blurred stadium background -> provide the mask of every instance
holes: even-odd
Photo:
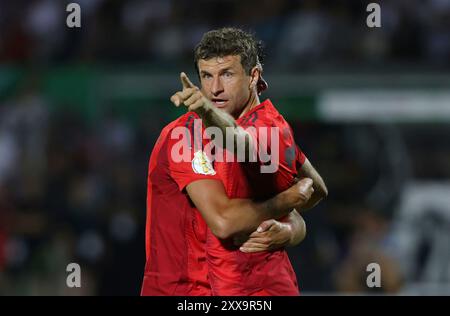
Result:
[[[294,128],[297,142],[323,175],[330,190],[329,198],[306,216],[308,236],[302,244],[289,251],[303,294],[450,294],[450,0],[403,0],[381,1],[382,27],[373,29],[366,27],[368,1],[268,0],[253,1],[219,0],[188,1],[184,0],[80,0],[82,29],[70,29],[65,26],[67,0],[0,0],[0,295],[138,295],[144,264],[144,234],[147,162],[153,145],[162,127],[181,113],[167,99],[179,87],[178,74],[184,70],[194,78],[193,49],[203,33],[215,27],[236,26],[251,30],[266,43],[265,75],[270,87],[264,97],[270,97]],[[367,289],[366,284],[366,267],[371,261],[381,264],[382,289]],[[78,262],[82,270],[82,289],[66,288],[66,264]]]

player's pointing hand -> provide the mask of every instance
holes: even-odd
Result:
[[[178,107],[183,104],[187,107],[189,111],[198,111],[208,106],[208,102],[207,98],[203,95],[198,87],[193,84],[183,71],[180,75],[180,79],[182,86],[182,90],[175,93],[170,99],[173,104]]]
[[[180,74],[180,78],[183,88],[183,89],[192,88],[196,88],[196,87],[190,80],[184,72],[181,72]]]

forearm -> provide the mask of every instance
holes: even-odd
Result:
[[[298,171],[300,177],[307,177],[313,180],[313,187],[314,191],[309,201],[302,206],[297,210],[301,211],[305,211],[310,209],[314,207],[323,199],[328,196],[328,190],[323,179],[311,164],[307,158],[304,164]]]
[[[293,210],[288,216],[279,221],[272,219],[265,221],[261,223],[258,230],[249,235],[248,239],[242,238],[244,239],[235,238],[235,244],[242,244],[239,250],[246,253],[266,251],[271,251],[290,246],[295,246],[301,242],[306,236],[306,225],[303,219],[297,211]]]
[[[216,127],[221,130],[221,142],[215,141],[215,144],[223,148],[227,148],[232,145],[235,153],[239,144],[245,144],[245,152],[248,153],[251,145],[251,136],[239,126],[237,124],[233,117],[225,112],[215,107],[203,94],[187,77],[185,73],[180,73],[180,79],[183,86],[183,90],[176,93],[169,99],[177,106],[184,104],[190,111],[194,111],[201,117],[203,122],[206,127]],[[230,134],[230,139],[226,140]],[[228,129],[230,132],[226,133]]]
[[[296,183],[291,187],[272,198],[263,202],[253,202],[247,199],[230,199],[227,195],[221,181],[215,180],[203,179],[192,182],[186,186],[186,190],[190,198],[201,214],[212,231],[218,238],[225,239],[230,237],[237,233],[246,233],[254,231],[260,223],[268,219],[279,219],[287,215],[293,208],[300,207],[306,203],[310,197],[312,192],[312,179],[306,178]]]
[[[224,111],[220,110],[209,103],[205,102],[205,103],[202,107],[197,109],[196,111],[203,120],[203,123],[208,127],[213,126],[218,127],[225,132],[227,128],[236,128],[237,126],[236,122],[233,117]]]
[[[226,208],[221,213],[221,218],[226,228],[225,237],[230,237],[233,235],[241,233],[249,233],[257,229],[260,223],[269,218],[264,206],[263,203],[256,203],[247,199],[230,199]]]
[[[291,237],[288,246],[294,246],[298,245],[301,241],[303,241],[306,236],[306,224],[303,218],[297,211],[298,210],[293,210],[293,211],[289,213],[287,220],[284,222],[290,227],[291,233]]]
[[[255,231],[258,226],[264,221],[270,219],[281,219],[290,213],[293,209],[299,205],[303,205],[305,201],[300,194],[294,193],[292,189],[287,190],[282,192],[270,199],[263,202],[255,202],[245,199],[230,199],[226,208],[222,214],[222,219],[227,225],[228,231],[228,235],[233,235],[237,233],[247,233]]]
[[[201,117],[203,122],[206,127],[216,127],[220,129],[222,137],[221,141],[215,144],[223,148],[224,148],[230,143],[233,147],[235,153],[238,145],[236,144],[245,144],[246,153],[250,143],[250,135],[244,131],[241,127],[238,126],[234,118],[230,115],[224,111],[220,110],[209,103],[205,103],[204,106],[196,110],[197,114]],[[227,139],[227,137],[232,137],[232,139]]]
[[[304,204],[300,207],[299,206],[299,211],[305,211],[309,210],[313,208],[325,197],[322,196],[324,195],[319,192],[315,191],[309,200]]]

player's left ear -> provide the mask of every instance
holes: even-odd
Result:
[[[256,66],[252,68],[250,74],[251,79],[250,84],[250,88],[251,90],[256,89],[259,78],[260,78],[261,72],[260,68],[257,66]]]

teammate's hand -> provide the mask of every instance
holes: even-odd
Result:
[[[170,99],[173,104],[178,107],[183,104],[187,107],[189,111],[198,111],[204,109],[208,106],[210,106],[209,101],[203,94],[197,86],[192,83],[183,71],[180,75],[180,80],[182,84],[182,91],[179,91],[172,95]]]
[[[248,240],[240,246],[240,251],[245,253],[249,253],[265,251],[272,251],[289,245],[293,234],[291,226],[287,223],[283,223],[273,219],[265,221],[259,226],[257,230],[250,235]]]

